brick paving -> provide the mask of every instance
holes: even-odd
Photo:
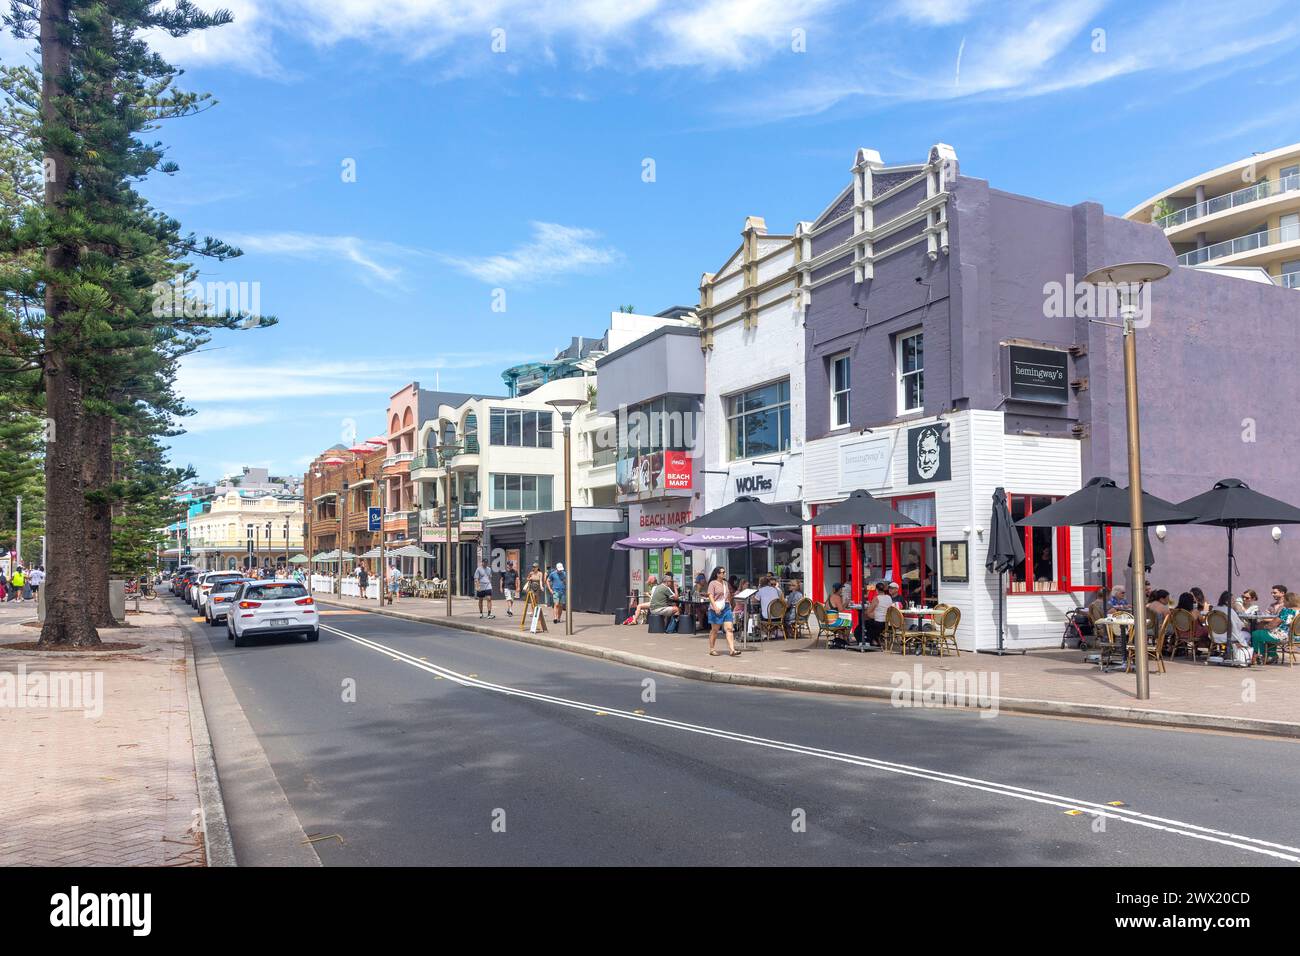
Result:
[[[100,633],[103,640],[141,643],[139,650],[122,652],[41,654],[0,649],[0,680],[15,678],[23,664],[29,679],[42,675],[79,672],[102,675],[102,716],[86,717],[83,709],[49,707],[47,696],[39,707],[0,706],[0,866],[205,866],[189,715],[185,649],[182,631],[166,612],[129,616],[132,627]],[[19,623],[35,618],[35,604],[0,606],[0,644],[35,640],[39,632]]]
[[[645,626],[614,626],[611,615],[577,613],[574,620],[574,636],[566,639],[562,625],[549,624],[548,637],[720,672],[890,688],[893,675],[910,674],[919,662],[925,674],[935,671],[996,675],[998,697],[1127,708],[1137,706],[1134,674],[1115,670],[1103,674],[1096,665],[1083,663],[1083,651],[1052,649],[1002,657],[963,652],[959,657],[903,657],[896,653],[863,653],[827,649],[824,641],[814,647],[811,640],[755,642],[738,658],[707,656],[707,633],[692,635],[649,634]],[[1144,709],[1300,724],[1300,667],[1274,665],[1241,669],[1193,663],[1182,657],[1166,663],[1166,673],[1151,670],[1151,700],[1142,703]],[[486,626],[506,636],[519,636],[519,617],[505,618],[503,602],[494,601],[495,620],[479,620],[474,599],[455,598],[452,620],[475,627]],[[402,597],[394,602],[393,610],[438,622],[445,621],[445,601]],[[374,609],[377,602],[317,594],[317,598]],[[717,646],[726,651],[720,634]]]

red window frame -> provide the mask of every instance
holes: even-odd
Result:
[[[1035,582],[1033,566],[1032,528],[1026,527],[1021,529],[1025,558],[1025,590],[1012,590],[1013,582],[1008,577],[1007,596],[1020,596],[1100,591],[1101,586],[1084,584],[1074,585],[1072,579],[1072,563],[1071,556],[1073,527],[1068,526],[1053,526],[1056,563],[1059,573],[1053,589],[1037,590],[1030,586]],[[1014,513],[1013,503],[1015,499],[1024,499],[1026,516],[1033,513],[1032,502],[1034,498],[1048,498],[1052,504],[1064,496],[1007,492],[1008,508]],[[1111,570],[1111,552],[1110,529],[1105,530],[1106,577],[1109,578]]]

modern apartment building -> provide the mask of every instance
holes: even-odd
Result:
[[[1277,284],[1300,291],[1300,142],[1238,160],[1196,176],[1152,196],[1126,214],[1126,219],[1158,225],[1173,246],[1179,265],[1204,268],[1261,269]]]

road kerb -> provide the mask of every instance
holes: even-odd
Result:
[[[569,652],[693,680],[765,688],[895,701],[900,693],[910,694],[914,702],[924,703],[926,692],[918,688],[906,693],[891,687],[719,671],[615,649],[589,645],[525,631],[504,631],[453,619],[431,618],[386,608],[360,607],[316,596],[318,603],[420,623],[447,627]],[[984,702],[1006,712],[1028,715],[1092,719],[1151,727],[1218,731],[1300,739],[1300,723],[1132,707],[1025,698],[996,697]],[[979,709],[969,705],[956,704],[967,709]]]
[[[180,627],[184,639],[186,674],[192,744],[204,842],[206,863],[210,867],[232,867],[237,865],[232,835],[221,790],[212,741],[210,735],[198,682],[196,661],[192,638],[185,628]]]

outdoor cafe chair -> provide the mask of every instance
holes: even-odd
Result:
[[[961,654],[957,644],[956,635],[961,616],[960,608],[940,605],[943,609],[936,631],[925,632],[931,635],[930,642],[935,648],[938,654],[942,656],[950,651],[957,656]]]
[[[902,612],[897,606],[891,605],[886,611],[886,627],[887,631],[892,628],[894,632],[893,639],[899,643],[901,654],[907,654],[910,647],[916,649],[918,654],[924,652],[926,642],[934,636],[936,631],[912,630],[907,629]]]
[[[1133,620],[1132,615],[1122,612],[1116,612],[1111,615],[1111,622],[1099,625],[1096,629],[1099,655],[1098,664],[1103,672],[1114,665],[1116,656],[1124,655],[1127,644],[1127,632],[1132,630]]]
[[[804,597],[796,604],[791,625],[791,632],[794,639],[803,636],[812,636],[810,624],[810,619],[813,613],[814,602],[810,598]]]
[[[775,598],[768,604],[768,613],[765,617],[761,615],[755,620],[760,636],[770,638],[778,634],[784,639],[785,633],[784,620],[788,607],[788,602],[781,598]]]
[[[1180,647],[1186,647],[1194,663],[1197,659],[1198,652],[1195,620],[1191,612],[1180,608],[1172,610],[1165,620],[1164,625],[1166,632],[1164,639],[1169,659],[1173,659]]]
[[[832,624],[825,605],[819,602],[813,602],[813,613],[818,623],[818,633],[816,639],[820,639],[824,635],[829,639],[847,634],[851,629],[851,623],[838,623]]]
[[[1147,644],[1146,651],[1148,660],[1153,660],[1157,662],[1159,672],[1164,673],[1165,669],[1162,651],[1165,634],[1171,614],[1166,614],[1163,620],[1158,620],[1154,628],[1150,625],[1156,614],[1148,609],[1147,616]],[[1124,668],[1126,672],[1135,664],[1136,656],[1135,639],[1136,635],[1132,634],[1126,648]]]
[[[1219,655],[1222,659],[1227,659],[1229,655],[1229,648],[1231,624],[1228,615],[1224,612],[1216,608],[1207,613],[1206,623],[1210,645],[1210,656]]]
[[[1296,614],[1292,619],[1288,627],[1286,635],[1277,646],[1279,661],[1293,667],[1297,656],[1300,655],[1300,647],[1298,643],[1300,639],[1300,614]]]

